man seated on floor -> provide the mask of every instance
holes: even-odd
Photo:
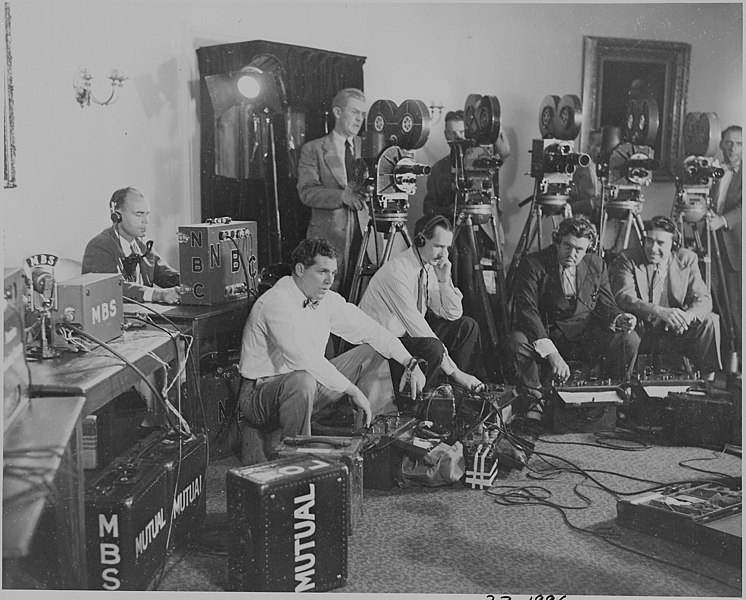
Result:
[[[243,379],[239,395],[239,403],[246,426],[243,430],[244,464],[264,462],[272,440],[268,437],[265,444],[265,434],[279,429],[282,436],[311,435],[311,416],[347,395],[363,414],[363,426],[369,426],[373,417],[394,408],[390,374],[386,359],[390,357],[406,368],[407,377],[401,379],[401,388],[408,383],[413,397],[422,389],[426,380],[415,359],[398,339],[355,306],[330,289],[337,271],[337,251],[326,240],[315,238],[301,241],[292,253],[293,273],[282,278],[256,301],[244,328],[239,368]],[[353,344],[361,344],[330,360],[323,355],[331,332]]]
[[[601,376],[622,379],[627,365],[636,355],[640,340],[634,330],[636,319],[632,314],[622,312],[614,302],[606,266],[602,258],[593,253],[598,238],[595,226],[584,215],[564,219],[553,234],[553,244],[525,258],[517,270],[512,293],[512,333],[508,341],[508,349],[519,390],[541,400],[540,365],[546,365],[555,381],[561,383],[570,378],[571,372],[566,360],[581,360],[601,364]],[[541,402],[529,409],[529,418],[540,418]]]
[[[480,349],[479,327],[473,319],[463,316],[461,291],[455,287],[451,277],[451,264],[448,258],[448,251],[453,241],[452,227],[448,219],[441,215],[421,217],[415,225],[414,245],[389,259],[372,277],[360,303],[360,309],[398,337],[409,351],[429,362],[425,390],[435,386],[440,371],[466,389],[477,389],[483,382],[468,372],[483,373]],[[401,375],[401,365],[391,364],[393,382]],[[433,337],[442,341],[434,349],[431,344]]]
[[[636,316],[641,337],[640,352],[668,353],[672,350],[689,358],[705,379],[713,379],[715,372],[721,369],[719,316],[713,313],[711,295],[700,273],[697,256],[693,251],[681,247],[681,237],[675,223],[667,217],[658,216],[645,223],[644,247],[627,250],[615,259],[610,270],[610,281],[618,306]]]
[[[123,288],[124,297],[140,301],[174,304],[179,302],[181,292],[179,272],[172,268],[154,249],[152,241],[145,242],[144,237],[146,233],[151,209],[149,200],[143,192],[132,186],[114,191],[109,203],[110,215],[112,225],[90,240],[85,249],[82,264],[82,273],[119,273],[124,277]]]

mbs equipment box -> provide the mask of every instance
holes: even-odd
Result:
[[[266,463],[233,469],[227,472],[227,502],[230,537],[228,544],[228,588],[233,591],[300,592],[321,592],[344,586],[347,579],[348,503],[348,467],[342,463],[309,455],[297,454]]]

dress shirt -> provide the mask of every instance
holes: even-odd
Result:
[[[668,288],[668,273],[670,261],[665,265],[660,264],[656,265],[650,264],[647,265],[647,271],[649,300],[654,306],[669,307],[668,296],[667,292]]]
[[[412,358],[400,341],[336,292],[329,291],[315,308],[310,305],[304,308],[306,298],[290,275],[281,279],[258,299],[252,309],[243,331],[239,371],[244,378],[253,379],[303,370],[309,373],[322,385],[336,392],[343,392],[352,384],[324,355],[330,332],[356,345],[366,343],[386,358],[391,358],[404,365]]]
[[[425,264],[427,291],[427,306],[418,311],[417,304],[418,290],[422,265],[414,247],[399,253],[388,260],[372,277],[360,303],[360,308],[397,337],[401,337],[407,334],[413,337],[437,337],[424,317],[428,308],[438,316],[450,321],[458,319],[463,315],[462,294],[453,284],[450,278],[444,283],[439,282],[432,265]],[[457,367],[446,351],[442,363],[442,370],[447,375],[451,375]]]
[[[575,297],[577,293],[577,270],[575,266],[566,268],[561,265],[559,267],[559,274],[562,287],[564,293],[567,298],[571,299]],[[558,351],[553,341],[549,338],[542,338],[536,340],[533,345],[535,351],[543,358]]]
[[[343,136],[334,129],[333,136],[334,144],[346,172],[345,158],[345,146],[346,142],[349,142],[354,156],[355,148],[354,137],[347,137]],[[346,173],[346,181],[349,182],[350,178],[350,174]]]
[[[139,249],[136,245],[136,241],[129,242],[123,237],[120,235],[118,236],[121,247],[125,257],[129,256],[135,252],[139,253]],[[144,291],[143,302],[152,302],[155,289],[151,287],[147,287]],[[143,281],[139,263],[135,270],[135,281],[133,282],[139,285],[143,285]]]

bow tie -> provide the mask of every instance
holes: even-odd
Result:
[[[309,307],[313,309],[317,308],[319,304],[319,300],[312,300],[308,298],[306,298],[303,303],[303,308],[305,308]]]

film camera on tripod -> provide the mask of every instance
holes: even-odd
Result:
[[[370,277],[390,258],[397,233],[401,235],[406,245],[411,248],[412,240],[406,225],[409,206],[409,197],[415,194],[417,178],[430,173],[430,166],[414,161],[414,151],[424,145],[429,135],[430,127],[430,112],[422,100],[407,99],[398,108],[392,100],[378,100],[372,104],[367,117],[367,129],[362,135],[362,157],[355,160],[351,180],[369,199],[370,220],[366,227],[360,250],[355,263],[349,301],[357,304],[361,296],[362,277]],[[375,257],[365,266],[371,235],[375,245]],[[384,234],[385,246],[381,254],[378,246],[378,233]]]
[[[603,128],[601,146],[597,168],[601,184],[601,220],[599,230],[600,239],[603,239],[609,219],[617,219],[620,225],[613,245],[613,252],[619,252],[628,248],[631,235],[633,231],[641,244],[643,236],[642,207],[644,202],[643,189],[651,183],[653,171],[659,168],[660,162],[654,158],[654,151],[651,146],[655,141],[658,133],[659,117],[657,102],[653,97],[645,97],[630,100],[627,105],[624,127],[611,126]],[[601,243],[598,251],[603,252]]]
[[[577,95],[568,94],[562,97],[551,95],[545,97],[540,105],[539,116],[539,128],[542,138],[532,140],[530,176],[535,179],[534,193],[518,205],[522,206],[530,202],[530,211],[517,245],[508,273],[507,281],[509,288],[521,262],[529,252],[535,241],[540,250],[543,246],[542,217],[551,217],[554,230],[556,217],[566,218],[572,216],[571,208],[568,203],[573,180],[573,175],[578,167],[589,167],[591,160],[588,154],[575,152],[575,139],[579,135],[582,118],[582,104]]]

